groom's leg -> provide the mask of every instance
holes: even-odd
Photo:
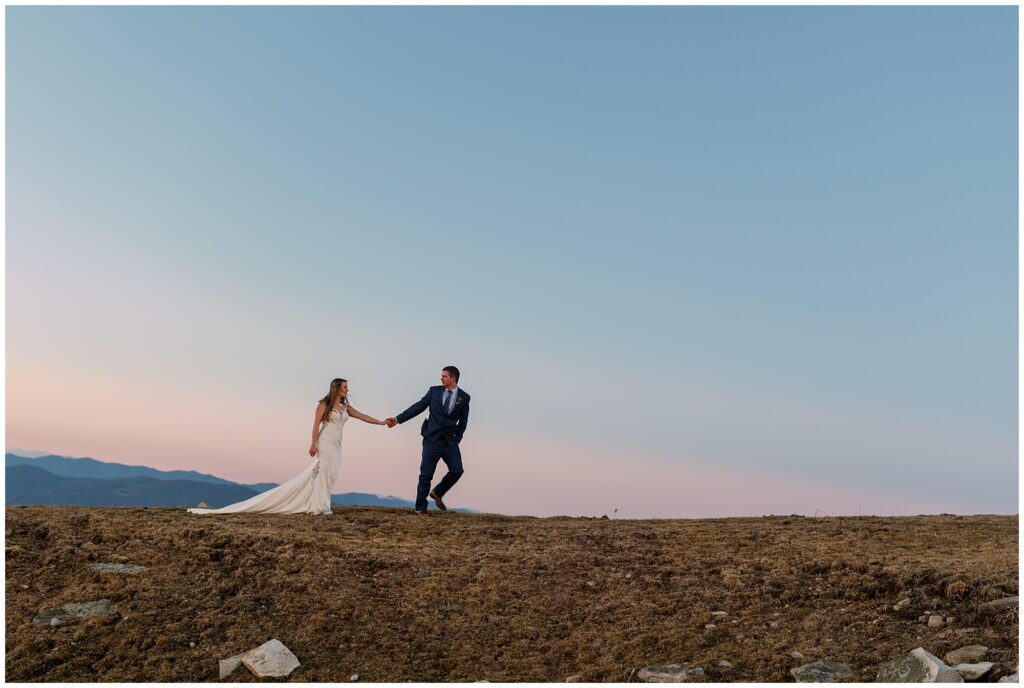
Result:
[[[453,445],[445,448],[441,457],[449,470],[434,490],[439,496],[443,497],[450,489],[462,476],[464,471],[462,464],[461,453],[458,445]]]
[[[441,457],[441,448],[435,445],[424,443],[423,448],[415,506],[416,511],[422,511],[427,510],[428,506],[427,499],[430,488],[430,483],[433,477],[438,461]]]

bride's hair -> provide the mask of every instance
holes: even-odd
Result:
[[[347,397],[341,397],[341,385],[348,381],[341,378],[336,378],[331,382],[328,394],[319,401],[327,404],[324,415],[324,423],[328,420],[330,414],[340,398],[343,404],[347,405],[348,401]]]

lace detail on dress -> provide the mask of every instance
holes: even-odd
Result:
[[[319,472],[320,466],[319,462],[317,462],[314,466],[312,472],[312,478],[316,478]]]

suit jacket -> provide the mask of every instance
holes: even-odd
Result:
[[[443,403],[445,389],[439,385],[430,387],[424,397],[396,417],[398,423],[404,423],[429,408],[430,412],[428,418],[423,421],[420,432],[425,442],[440,444],[458,444],[462,439],[468,422],[470,395],[459,387],[450,414],[445,409]]]

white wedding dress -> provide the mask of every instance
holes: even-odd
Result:
[[[288,481],[272,489],[240,502],[215,509],[189,508],[189,512],[197,514],[260,513],[294,513],[331,514],[331,489],[340,471],[341,449],[343,426],[349,418],[347,407],[342,410],[332,409],[328,420],[322,426],[317,442],[317,456],[305,470]]]

